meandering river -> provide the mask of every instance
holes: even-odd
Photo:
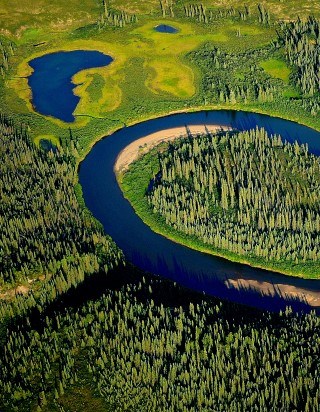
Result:
[[[135,213],[128,201],[124,198],[116,180],[114,172],[114,165],[118,155],[124,148],[137,139],[163,130],[191,125],[218,125],[245,130],[256,127],[263,127],[270,133],[278,133],[289,141],[297,140],[301,143],[308,143],[310,151],[320,155],[320,133],[304,126],[288,121],[263,115],[231,111],[203,111],[196,113],[186,113],[173,115],[144,122],[118,131],[97,143],[80,166],[80,179],[86,204],[93,214],[103,225],[106,231],[124,252],[129,261],[146,271],[163,276],[195,290],[219,297],[261,308],[276,310],[290,304],[296,309],[311,307],[320,309],[320,281],[306,280],[287,276],[235,263],[195,251],[173,242],[153,232]]]
[[[320,156],[320,133],[297,123],[258,114],[232,111],[203,111],[195,113],[181,113],[144,122],[118,131],[97,143],[80,166],[79,175],[86,204],[93,214],[103,225],[106,231],[124,252],[128,260],[145,271],[168,278],[192,289],[222,298],[263,308],[277,310],[284,307],[289,303],[296,309],[320,308],[320,281],[306,280],[290,277],[232,262],[195,251],[173,242],[155,233],[140,220],[129,203],[123,196],[115,178],[114,167],[118,154],[130,144],[143,137],[160,132],[165,129],[181,129],[188,125],[192,128],[216,125],[244,130],[256,127],[263,127],[270,133],[277,133],[289,141],[297,140],[301,143],[308,143],[311,152]],[[33,104],[36,110],[43,114],[53,116],[69,123],[75,119],[72,114],[79,100],[73,93],[72,76],[80,70],[111,64],[112,58],[99,52],[78,50],[78,51],[53,53],[32,60],[29,65],[35,70],[29,78],[29,84],[32,90]]]

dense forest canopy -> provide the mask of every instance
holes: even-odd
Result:
[[[44,300],[50,300],[83,280],[85,275],[102,271],[106,272],[122,259],[120,252],[109,238],[104,235],[101,227],[78,202],[75,191],[75,165],[70,154],[61,148],[54,154],[53,151],[46,152],[32,143],[24,127],[17,128],[10,119],[2,115],[0,119],[0,242],[0,287],[4,289],[4,297],[8,288],[19,285],[25,285],[25,291],[29,290],[33,283],[40,279],[47,281],[38,285]],[[35,303],[33,294],[22,299],[22,303],[14,311],[23,311],[25,306],[31,306]],[[0,311],[3,316],[10,309],[10,304],[0,305]]]
[[[299,19],[295,22],[280,25],[283,32],[282,36],[287,57],[291,65],[296,66],[296,72],[294,76],[294,80],[300,87],[304,94],[313,96],[320,92],[320,77],[319,73],[320,57],[320,28],[319,21],[311,17],[306,22]]]
[[[294,315],[289,309],[280,315],[248,311],[229,303],[220,303],[214,299],[197,295],[190,296],[176,286],[164,284],[162,280],[144,278],[119,289],[107,291],[103,297],[85,304],[76,311],[70,309],[54,316],[47,317],[37,326],[31,324],[28,320],[7,333],[6,343],[0,354],[0,408],[4,411],[20,411],[41,410],[45,411],[80,410],[82,401],[86,399],[85,393],[90,390],[100,395],[104,402],[98,411],[155,411],[160,412],[212,410],[225,411],[262,411],[279,410],[316,411],[319,407],[319,359],[320,319],[313,313],[306,315]]]

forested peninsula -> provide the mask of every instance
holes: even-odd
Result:
[[[285,273],[316,278],[320,275],[319,258],[320,222],[319,203],[320,161],[318,157],[309,153],[307,145],[291,144],[282,140],[280,136],[269,136],[262,128],[245,132],[224,132],[179,139],[159,150],[155,149],[135,162],[120,180],[126,195],[141,216],[151,227],[177,241],[199,250],[222,256],[235,261],[246,262],[254,266],[277,270]],[[141,187],[141,179],[145,179],[143,189]]]

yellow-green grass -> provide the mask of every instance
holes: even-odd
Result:
[[[194,75],[191,68],[178,62],[177,59],[161,58],[157,58],[157,59],[145,62],[145,66],[148,70],[149,76],[146,80],[146,86],[155,93],[166,92],[174,96],[181,98],[188,98],[193,96],[196,90],[194,82]]]
[[[27,76],[31,74],[32,70],[28,64],[29,61],[44,54],[62,50],[66,51],[79,49],[88,50],[98,50],[114,57],[114,61],[109,67],[92,69],[75,74],[73,81],[77,86],[75,92],[81,99],[74,115],[79,115],[72,127],[77,128],[86,126],[90,118],[85,116],[101,117],[114,110],[120,106],[123,93],[121,86],[126,75],[125,67],[130,59],[139,58],[144,60],[147,73],[146,84],[149,89],[158,94],[170,94],[174,97],[188,98],[194,95],[196,88],[193,70],[182,59],[185,54],[206,42],[212,42],[218,44],[226,44],[237,40],[232,28],[233,23],[222,26],[217,25],[216,29],[207,31],[195,24],[161,19],[154,19],[137,27],[125,29],[125,31],[109,31],[105,33],[98,33],[94,38],[82,40],[70,40],[64,36],[59,36],[40,49],[34,47],[31,53],[26,57],[18,65],[15,75],[7,82],[7,86],[15,90],[20,100],[24,101],[29,112],[33,112],[31,101],[31,92],[28,86]],[[158,24],[173,24],[180,30],[176,35],[170,35],[156,32],[153,28]],[[95,97],[94,74],[99,74],[104,80],[101,93],[97,90],[99,98]],[[255,36],[271,30],[262,28],[252,31],[253,41]],[[62,121],[48,117],[48,120],[64,128]],[[13,101],[16,109],[17,102]],[[134,78],[129,80],[135,82]]]
[[[290,85],[284,90],[283,95],[284,97],[289,98],[297,98],[301,97],[301,93],[293,86]]]
[[[137,36],[147,42],[151,48],[152,54],[161,55],[180,55],[196,48],[201,44],[211,42],[223,47],[238,47],[238,50],[269,43],[271,38],[276,35],[275,30],[269,27],[245,22],[235,22],[229,19],[224,20],[223,23],[217,22],[207,27],[194,22],[185,20],[182,22],[175,19],[149,19],[148,23],[144,24],[131,32],[131,36]],[[178,33],[172,34],[160,33],[154,30],[154,27],[160,24],[171,25],[178,29]],[[237,37],[237,31],[239,27],[244,35],[250,38],[251,43],[247,44],[242,37]],[[138,52],[145,51],[144,48],[139,47]]]
[[[320,5],[318,0],[309,0],[305,2],[298,0],[281,1],[277,0],[263,0],[259,1],[255,0],[246,0],[245,2],[242,0],[202,0],[195,3],[200,3],[208,8],[225,10],[231,7],[243,9],[245,4],[250,6],[251,10],[255,11],[259,3],[263,4],[276,18],[285,20],[290,19],[295,19],[297,16],[304,17],[311,15],[320,16]],[[147,14],[153,15],[160,12],[159,0],[134,0],[130,1],[124,0],[108,0],[111,7],[122,9],[130,13]],[[189,0],[180,0],[175,3],[179,5],[194,3]],[[178,9],[175,6],[174,9]]]
[[[230,27],[230,32],[233,32],[233,34],[238,34],[238,30],[240,30],[240,37],[245,36],[258,36],[266,33],[265,28],[264,30],[263,26],[251,25],[243,23],[238,22],[233,24],[234,25]]]
[[[95,22],[103,11],[102,1],[98,0],[71,0],[67,1],[63,0],[48,1],[44,0],[36,0],[25,2],[18,2],[15,0],[0,0],[1,32],[5,34],[23,37],[25,32],[33,28],[42,29],[47,33],[51,33],[53,35],[57,32],[72,30],[77,27]],[[285,20],[294,19],[298,16],[305,18],[311,15],[320,16],[320,5],[318,0],[308,0],[308,2],[303,2],[296,0],[285,1],[273,0],[264,1],[248,0],[244,3],[250,6],[253,13],[256,13],[258,3],[262,3],[269,10],[275,18]],[[108,3],[112,8],[124,10],[129,13],[136,13],[139,17],[142,15],[155,16],[159,16],[161,12],[160,7],[159,0],[109,0]],[[200,2],[208,8],[225,10],[230,7],[243,10],[244,4],[243,0],[203,0]],[[190,4],[190,0],[182,0],[177,3],[178,7],[174,7],[176,13],[182,10],[183,3]],[[31,35],[27,33],[26,36]]]
[[[280,79],[284,81],[284,83],[288,84],[291,71],[289,67],[287,65],[285,61],[279,59],[271,58],[270,59],[260,62],[260,66],[272,77]]]
[[[272,15],[278,19],[285,20],[296,19],[298,15],[302,18],[307,18],[309,15],[320,16],[320,4],[318,0],[309,0],[305,2],[298,0],[281,1],[277,0],[263,0],[259,1],[253,0],[201,0],[202,4],[209,8],[225,10],[231,7],[244,10],[244,5],[248,5],[253,13],[255,12],[259,3],[264,5],[266,9],[270,11]],[[182,0],[182,3],[186,4],[190,4],[190,0]]]
[[[124,77],[121,72],[117,71],[117,67],[112,65],[104,68],[87,70],[79,72],[73,77],[73,81],[77,86],[74,90],[74,94],[80,97],[80,101],[74,113],[77,119],[79,120],[77,116],[86,115],[94,117],[102,117],[114,110],[121,104],[122,91],[119,86]]]
[[[26,30],[37,28],[42,28],[54,35],[55,32],[70,30],[76,27],[96,21],[102,8],[100,1],[96,0],[56,0],[52,1],[38,0],[27,1],[5,0],[0,0],[1,31],[5,34],[13,34],[18,37],[22,37]]]
[[[223,42],[228,41],[227,31],[228,27],[217,24],[216,26],[211,26],[210,30],[206,30],[192,22],[183,22],[173,19],[149,19],[149,21],[131,32],[131,36],[138,36],[148,42],[154,53],[161,55],[171,55],[184,53],[196,47],[199,43],[208,41],[217,42]],[[175,34],[161,33],[154,30],[154,27],[162,24],[174,26],[179,31]]]
[[[40,141],[43,140],[47,140],[51,142],[51,143],[57,147],[61,146],[60,145],[60,143],[58,137],[52,134],[42,134],[44,135],[39,135],[33,138],[35,144],[39,147],[40,145]]]
[[[159,0],[129,0],[131,1],[125,0],[108,0],[109,6],[114,9],[120,9],[132,14],[147,14],[152,16],[160,12],[160,5]]]

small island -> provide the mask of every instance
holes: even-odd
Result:
[[[307,145],[292,144],[282,140],[280,136],[269,136],[262,128],[244,132],[221,132],[179,139],[164,146],[158,146],[134,162],[119,180],[125,195],[133,205],[140,216],[152,229],[186,246],[232,260],[290,275],[319,278],[320,270],[320,214],[319,210],[320,198],[320,162],[318,157],[309,153]]]

